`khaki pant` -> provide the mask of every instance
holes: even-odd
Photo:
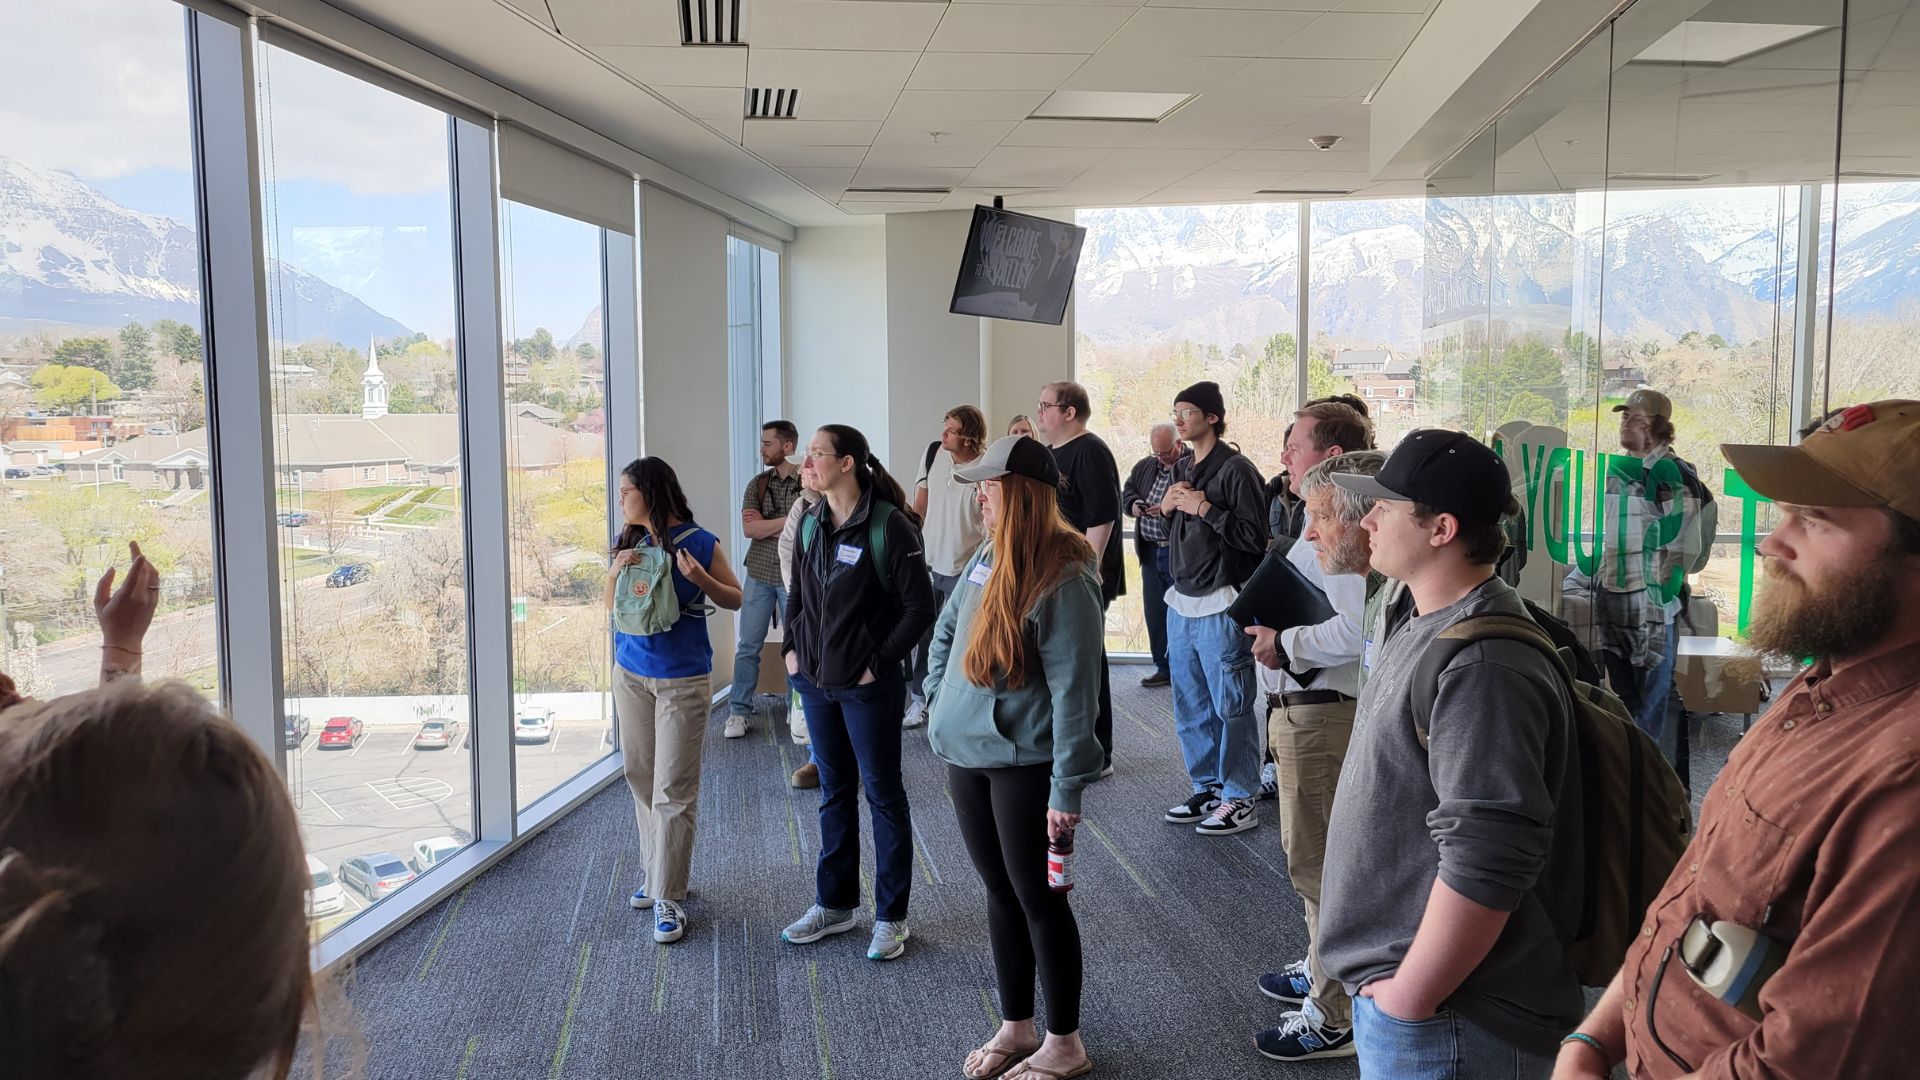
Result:
[[[1268,740],[1276,768],[1281,835],[1290,878],[1302,901],[1309,940],[1308,965],[1313,984],[1311,999],[1327,1025],[1344,1029],[1351,1026],[1351,1004],[1340,984],[1326,976],[1317,954],[1319,906],[1328,827],[1336,787],[1352,734],[1356,705],[1354,701],[1290,707],[1276,706],[1269,711]]]
[[[680,902],[686,898],[691,856],[694,843],[703,746],[711,705],[710,676],[704,675],[675,679],[655,679],[638,676],[616,666],[613,686],[626,779],[634,801],[647,895]]]

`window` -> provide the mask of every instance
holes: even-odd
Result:
[[[500,219],[503,232],[504,354],[508,373],[520,368],[526,377],[507,380],[510,541],[518,806],[524,808],[611,750],[611,637],[601,597],[609,540],[611,501],[606,444],[605,382],[606,332],[602,310],[601,230],[593,225],[513,201],[502,201]],[[551,722],[529,725],[523,721],[538,716]]]
[[[465,743],[423,746],[415,739],[425,720],[469,719],[465,568],[450,194],[446,114],[287,51],[262,43],[257,52],[263,219],[266,227],[274,464],[280,474],[306,467],[310,482],[278,492],[286,712],[302,718],[287,735],[287,776],[311,853],[331,867],[362,857],[386,880],[383,864],[422,840],[470,841],[472,768]],[[423,490],[384,485],[385,468],[361,464],[397,448],[413,459],[447,469],[445,486]],[[315,924],[322,931],[385,898],[388,890],[348,878],[345,911]]]
[[[1424,297],[1425,223],[1424,199],[1318,201],[1310,206],[1308,399],[1354,392],[1360,380],[1365,379],[1363,399],[1378,401],[1401,397],[1404,387],[1383,387],[1382,381],[1417,377]],[[1413,424],[1398,406],[1384,412],[1370,407],[1379,445],[1390,446]]]
[[[182,10],[166,0],[81,0],[61,5],[10,5],[5,13],[9,61],[0,71],[0,98],[11,103],[0,124],[0,252],[5,252],[6,319],[0,322],[0,441],[14,450],[0,484],[0,666],[40,697],[85,690],[97,680],[100,638],[91,602],[93,582],[110,566],[128,566],[127,541],[136,539],[161,572],[161,606],[144,646],[147,676],[183,678],[211,696],[218,687],[211,499],[185,475],[157,465],[185,448],[206,446],[197,223]]]
[[[784,416],[779,326],[779,253],[742,238],[728,237],[729,290],[730,434],[734,450],[732,468],[734,490],[744,491],[751,478],[764,468],[759,452],[760,423]],[[747,541],[734,522],[733,551],[745,551]]]

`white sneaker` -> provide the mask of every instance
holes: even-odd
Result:
[[[746,736],[748,732],[748,724],[747,717],[739,714],[730,714],[726,721],[723,734],[726,739],[737,739]]]
[[[926,703],[924,699],[919,697],[911,697],[903,721],[903,727],[909,729],[920,727],[926,723]]]
[[[657,899],[654,906],[656,922],[654,940],[658,943],[671,943],[680,940],[684,935],[686,928],[686,918],[681,903],[663,899]]]

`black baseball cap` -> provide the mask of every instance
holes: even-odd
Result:
[[[1051,487],[1057,487],[1059,482],[1057,465],[1050,449],[1029,436],[1006,436],[994,441],[980,458],[954,470],[954,477],[961,482],[973,484],[1011,474],[1029,478]]]
[[[1377,477],[1343,472],[1332,476],[1336,485],[1373,499],[1416,502],[1439,512],[1452,514],[1464,524],[1499,524],[1511,495],[1511,480],[1503,460],[1490,448],[1463,432],[1426,428],[1409,433],[1392,452]]]

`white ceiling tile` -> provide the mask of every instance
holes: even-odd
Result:
[[[935,124],[951,122],[1025,120],[1049,95],[1042,91],[935,91],[910,90],[901,92],[892,112],[892,117],[907,121]]]
[[[1293,150],[1249,149],[1231,154],[1214,164],[1218,169],[1240,171],[1258,171],[1280,173],[1306,171],[1323,163],[1318,160],[1320,153],[1311,149]]]
[[[975,53],[947,53],[930,51],[920,55],[906,86],[910,89],[933,90],[1053,91],[1089,59],[1087,54],[1029,53],[1005,54]]]
[[[1031,6],[1037,4],[1047,6],[1105,6],[1127,8],[1139,8],[1144,0],[950,0],[955,4],[986,4],[1020,6]],[[920,0],[920,2],[937,2],[937,0]]]
[[[1070,182],[1109,154],[1109,150],[1023,147],[1000,147],[991,152],[966,179],[970,186],[987,188],[1012,185],[1036,185],[1059,186]]]
[[[781,170],[812,189],[819,190],[832,190],[836,192],[851,185],[856,172],[854,168],[802,167],[786,167]]]
[[[753,6],[745,21],[747,39],[755,48],[902,51],[917,52],[925,48],[946,8],[940,3],[865,3],[836,0],[750,0]]]
[[[857,168],[871,151],[867,146],[830,146],[774,146],[760,152],[760,156],[777,166]]]
[[[818,121],[871,120],[884,120],[888,115],[898,94],[898,89],[889,87],[878,87],[873,89],[835,88],[825,89],[802,88],[795,112],[797,117]]]
[[[1082,208],[1099,208],[1129,206],[1151,195],[1158,187],[1149,184],[1081,186],[1077,184],[1068,187],[1018,195],[1009,195],[1006,201],[1009,206],[1024,208],[1052,208],[1064,205]]]
[[[866,167],[880,167],[973,168],[994,148],[987,143],[921,146],[892,146],[876,145],[869,149],[862,162]]]
[[[979,145],[988,148],[998,145],[1019,124],[1019,120],[985,121],[952,121],[927,122],[916,118],[902,117],[897,113],[889,118],[872,141],[875,146]]]
[[[1315,16],[1310,13],[1284,11],[1144,8],[1110,38],[1100,53],[1106,55],[1259,57],[1309,24]]]
[[[1241,149],[1272,133],[1274,127],[1270,124],[1201,124],[1179,125],[1172,122],[1182,115],[1177,112],[1174,117],[1157,125],[1134,140],[1127,149],[1223,150],[1228,151]]]
[[[1412,39],[1424,20],[1422,15],[1342,12],[1322,15],[1302,30],[1286,38],[1266,54],[1270,56],[1336,59],[1396,59]]]
[[[1084,172],[1072,183],[1074,187],[1134,185],[1144,185],[1156,189],[1184,178],[1194,171],[1190,169],[1157,169],[1151,170],[1110,168],[1107,161],[1103,161]]]
[[[1228,149],[1162,148],[1142,148],[1135,146],[1121,149],[1100,162],[1098,168],[1101,173],[1116,171],[1152,171],[1189,173],[1216,163],[1232,152]]]
[[[746,121],[743,115],[730,117],[713,117],[699,118],[701,123],[717,131],[731,143],[738,144],[742,141]]]
[[[1337,9],[1341,0],[1148,0],[1148,6],[1162,8],[1200,8],[1280,11],[1295,11],[1315,14]]]
[[[941,167],[894,165],[883,166],[867,165],[859,169],[850,186],[869,187],[927,187],[932,186],[953,187],[966,179],[971,171],[968,167]]]
[[[854,214],[869,215],[883,215],[903,212],[916,209],[936,209],[940,207],[940,202],[920,204],[886,201],[869,201],[857,196],[853,198],[842,198],[838,204],[841,210]]]
[[[938,51],[994,53],[1094,53],[1135,13],[1132,8],[1049,4],[980,4],[949,5],[929,48]]]
[[[744,98],[742,89],[730,87],[683,86],[660,85],[651,88],[696,118],[737,118],[744,116]]]
[[[680,47],[682,39],[677,5],[662,3],[629,4],[598,0],[547,0],[556,28],[561,35],[577,43],[589,45],[647,45]]]
[[[1006,146],[1113,148],[1126,146],[1152,124],[1143,123],[1090,121],[1028,120],[1021,123],[1004,141]]]
[[[1201,93],[1212,89],[1244,67],[1249,60],[1239,57],[1182,56],[1149,57],[1102,52],[1092,57],[1060,85],[1062,89],[1112,91]]]
[[[501,0],[508,6],[516,9],[532,17],[538,22],[550,29],[554,28],[553,22],[544,0]]]
[[[741,48],[721,48],[673,46],[617,46],[602,45],[593,47],[592,51],[625,73],[648,85],[702,86],[711,87],[728,86],[738,88],[745,84],[749,49]]]
[[[762,120],[747,124],[745,144],[755,150],[783,146],[868,146],[882,126],[877,121],[819,121],[797,120],[778,121]]]
[[[1390,62],[1377,60],[1291,58],[1255,59],[1217,89],[1261,95],[1268,98],[1310,97],[1315,98],[1345,98],[1367,89],[1386,72]]]
[[[1338,10],[1345,12],[1385,12],[1425,14],[1437,5],[1440,0],[1345,0],[1338,5]]]
[[[749,50],[746,77],[749,85],[769,87],[798,87],[805,91],[811,90],[876,88],[898,90],[904,87],[919,53],[844,50],[780,49],[754,47]]]

